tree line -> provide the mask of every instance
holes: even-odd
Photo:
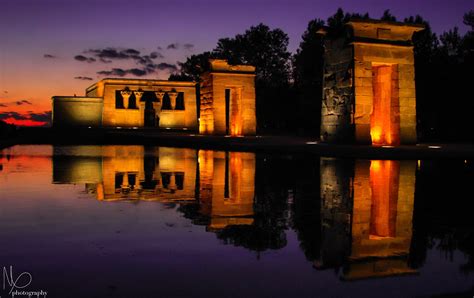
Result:
[[[288,49],[289,37],[284,31],[278,28],[272,29],[264,24],[254,25],[243,33],[230,38],[220,38],[214,50],[190,56],[180,66],[180,72],[170,76],[170,80],[200,81],[200,74],[209,69],[208,60],[212,58],[227,59],[230,64],[248,64],[256,66],[256,80],[258,133],[277,133],[319,136],[320,108],[322,97],[323,56],[324,52],[323,36],[317,33],[319,29],[326,28],[333,34],[337,34],[347,22],[353,19],[370,19],[369,14],[346,13],[340,8],[326,20],[318,19],[311,20],[302,36],[302,40],[295,54],[291,54]],[[413,40],[414,44],[417,97],[417,126],[419,138],[424,141],[474,141],[473,127],[474,101],[472,84],[474,80],[474,10],[465,13],[463,22],[470,29],[462,36],[457,26],[438,36],[432,31],[429,22],[418,15],[399,20],[387,9],[379,19],[392,22],[399,21],[409,24],[421,24],[425,26],[425,30],[415,33]]]

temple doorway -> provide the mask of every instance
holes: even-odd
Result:
[[[144,120],[144,126],[147,127],[157,127],[159,124],[159,119],[156,115],[156,112],[153,106],[153,102],[151,100],[147,100],[145,101]]]
[[[237,136],[242,136],[242,127],[241,104],[241,88],[230,88],[225,90],[225,115],[226,135]]]
[[[373,145],[400,145],[400,119],[398,89],[398,78],[397,65],[373,65],[372,68],[373,79],[372,83],[373,89],[373,111],[371,117],[370,128],[370,132]]]

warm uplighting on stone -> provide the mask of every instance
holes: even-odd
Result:
[[[407,256],[409,255],[412,236],[412,225],[414,200],[416,161],[408,161],[373,160],[369,161],[357,160],[354,164],[331,158],[321,158],[321,197],[322,203],[321,219],[323,224],[322,239],[321,259],[316,262],[318,268],[325,268],[345,264],[343,279],[350,280],[416,273],[408,265]]]
[[[380,239],[384,237],[395,237],[395,224],[397,212],[398,189],[399,169],[399,162],[388,160],[372,160],[370,168],[370,181],[372,192],[372,199],[371,218],[369,239]]]
[[[354,196],[352,230],[352,246],[350,258],[353,261],[345,277],[347,279],[356,279],[414,273],[413,269],[409,268],[407,260],[403,256],[409,255],[412,236],[412,224],[414,201],[415,178],[416,162],[411,161],[373,160],[369,162],[363,161],[357,161],[355,166],[354,181]]]
[[[248,225],[253,223],[252,217],[254,213],[253,206],[255,182],[255,154],[251,153],[229,152],[217,152],[205,150],[199,150],[199,157],[200,185],[200,199],[201,213],[210,217],[211,219],[210,229],[221,229],[229,225]]]
[[[255,67],[244,65],[230,65],[224,60],[219,60],[215,59],[210,61],[211,68],[209,72],[203,74],[202,78],[201,89],[200,123],[199,128],[200,134],[209,134],[239,136],[244,135],[255,135],[256,131],[255,78]]]
[[[254,221],[255,172],[256,162],[254,153],[228,152],[218,152],[207,150],[201,150],[154,147],[145,148],[145,146],[83,146],[63,147],[56,149],[62,154],[53,160],[53,182],[58,184],[85,183],[87,192],[95,194],[97,200],[106,202],[117,201],[156,201],[166,203],[199,204],[199,213],[209,218],[208,230],[219,230],[228,226],[243,225],[251,225]]]
[[[353,141],[364,144],[385,145],[411,144],[416,142],[416,103],[413,46],[411,39],[414,32],[422,30],[421,26],[390,22],[390,23],[372,20],[350,21],[344,33],[336,36],[328,34],[325,43],[324,96],[322,107],[321,138],[329,142],[349,142]]]
[[[86,89],[86,97],[71,96],[67,97],[57,96],[53,97],[53,126],[57,127],[68,126],[115,127],[149,127],[181,129],[185,128],[197,131],[198,127],[197,114],[196,86],[195,82],[180,82],[157,80],[129,79],[103,79]],[[90,107],[93,102],[94,106]]]
[[[377,145],[399,145],[400,141],[399,137],[400,127],[400,117],[398,91],[398,72],[395,65],[379,65],[373,67],[373,110],[370,123],[370,132],[372,140],[372,144]]]

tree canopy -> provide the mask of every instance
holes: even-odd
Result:
[[[322,99],[324,41],[318,30],[324,27],[329,35],[340,33],[348,21],[355,19],[369,19],[369,13],[349,13],[340,8],[325,21],[318,19],[311,20],[302,36],[299,47],[293,56],[288,50],[289,39],[287,34],[279,28],[272,29],[263,24],[252,26],[243,33],[233,37],[221,38],[213,50],[188,57],[185,62],[180,63],[180,72],[169,77],[173,80],[186,80],[199,82],[201,73],[209,69],[208,59],[213,58],[227,59],[230,64],[249,64],[256,67],[257,114],[259,128],[293,131],[299,126],[308,127],[314,131],[313,135],[319,135],[320,104]],[[419,136],[426,140],[440,139],[452,137],[459,138],[469,138],[469,130],[474,127],[469,120],[474,112],[474,106],[466,94],[472,93],[470,85],[473,79],[474,57],[474,9],[464,14],[463,23],[470,28],[463,36],[456,27],[438,36],[432,32],[429,22],[418,15],[405,18],[403,22],[409,24],[423,24],[425,29],[415,33],[413,37],[416,75],[417,108]],[[379,20],[395,22],[398,18],[386,9]],[[464,107],[447,113],[451,106],[445,104],[447,100],[456,100]]]

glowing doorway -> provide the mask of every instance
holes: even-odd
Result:
[[[373,111],[371,116],[370,131],[373,146],[374,145],[400,145],[400,125],[398,87],[398,74],[396,65],[375,65],[372,67],[373,75]]]
[[[241,95],[242,93],[241,88],[231,88],[229,89],[225,89],[225,104],[226,126],[226,135],[237,136],[242,136],[242,123],[241,108],[242,110]]]

